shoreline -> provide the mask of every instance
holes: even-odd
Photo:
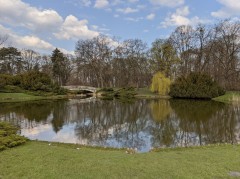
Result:
[[[69,99],[75,96],[76,95],[71,94],[61,95],[45,95],[47,96],[34,95],[26,93],[0,93],[0,103],[4,103],[21,102],[31,101],[46,100],[54,100]],[[227,91],[225,95],[221,96],[212,99],[210,99],[214,101],[221,102],[231,104],[239,104],[240,102],[240,92],[238,91]],[[163,99],[167,100],[170,99],[174,99],[170,96],[164,96],[156,94],[153,93],[148,91],[147,93],[145,92],[140,92],[138,90],[136,95],[134,95],[135,100],[136,99]],[[97,93],[95,96],[100,99],[102,99],[101,98]]]
[[[24,102],[31,101],[48,100],[54,100],[67,99],[70,97],[67,95],[61,95],[45,96],[38,96],[25,93],[0,93],[0,103],[7,103]]]
[[[134,155],[135,154],[144,154],[153,152],[157,152],[176,151],[183,151],[187,150],[204,149],[208,149],[221,147],[228,146],[235,147],[240,147],[240,143],[230,144],[232,143],[218,143],[214,144],[201,145],[191,146],[187,146],[179,147],[181,146],[173,147],[165,147],[153,148],[149,151],[145,152],[141,152],[135,151]],[[75,143],[53,142],[49,141],[37,140],[30,140],[29,138],[28,142],[35,142],[45,144],[51,146],[56,146],[70,148],[74,148],[72,149],[79,148],[94,149],[98,150],[109,151],[121,151],[125,152],[128,150],[135,150],[132,148],[118,148],[112,147],[96,146],[86,145]]]

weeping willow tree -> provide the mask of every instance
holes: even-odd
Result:
[[[150,89],[152,92],[156,92],[160,94],[161,95],[166,95],[168,94],[170,90],[170,86],[171,82],[169,78],[166,77],[163,73],[159,72],[158,72],[153,76],[152,81],[150,88]]]

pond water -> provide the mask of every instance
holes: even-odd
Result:
[[[78,99],[51,101],[42,101],[0,104],[0,120],[7,121],[17,125],[21,126],[20,134],[32,139],[72,143],[95,146],[102,146],[119,148],[126,147],[136,148],[140,152],[148,152],[151,148],[166,147],[180,147],[204,145],[218,143],[240,143],[240,105],[229,105],[217,102],[211,101],[179,100],[137,100],[130,103],[126,103],[115,100],[110,101],[93,99]]]

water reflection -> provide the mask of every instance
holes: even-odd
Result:
[[[234,134],[239,133],[239,116],[238,118],[239,113],[234,106],[224,105],[223,103],[219,103],[211,101],[197,101],[177,100],[174,101],[170,101],[171,105],[174,110],[176,115],[179,119],[179,139],[178,143],[185,145],[189,145],[191,142],[199,143],[200,145],[204,144],[215,143],[225,143],[223,142],[233,143],[237,142],[237,136]],[[196,136],[192,142],[192,140],[193,132]]]
[[[114,100],[113,101],[73,99],[69,101],[57,101],[53,102],[45,101],[17,103],[15,104],[1,104],[0,115],[1,120],[5,120],[21,126],[21,134],[33,139],[53,141],[77,143],[90,145],[120,147],[131,147],[136,148],[140,151],[148,151],[152,147],[173,147],[178,146],[201,145],[213,143],[235,143],[240,141],[240,118],[239,120],[240,109],[239,105],[226,105],[221,103],[210,101],[168,100],[139,100],[129,103],[124,103]]]

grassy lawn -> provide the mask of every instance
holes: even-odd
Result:
[[[0,178],[6,179],[11,178],[165,178],[163,179],[172,178],[225,178],[235,178],[228,175],[232,171],[240,172],[240,145],[228,145],[192,148],[165,150],[157,152],[144,153],[140,154],[126,154],[124,150],[118,150],[102,149],[82,147],[77,145],[61,144],[52,143],[50,146],[47,142],[42,142],[30,141],[24,145],[14,148],[5,150],[0,153]]]
[[[150,98],[148,99],[155,98],[163,98],[168,99],[171,97],[169,96],[165,96],[159,95],[150,91],[148,88],[140,88],[136,90],[137,94],[136,96],[135,94],[135,97],[140,98],[148,98],[146,99]]]
[[[59,99],[66,98],[66,96],[65,95],[51,96],[38,96],[22,93],[0,93],[0,103],[7,102],[16,102],[29,101],[34,100],[51,99]]]
[[[240,92],[238,91],[227,91],[225,95],[221,96],[218,97],[213,99],[213,100],[217,101],[230,103],[235,102],[239,103],[240,101]]]

